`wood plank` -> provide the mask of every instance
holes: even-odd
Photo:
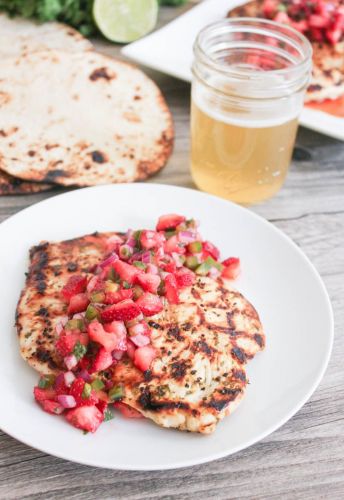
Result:
[[[311,500],[324,498],[339,499],[344,498],[344,338],[341,334],[344,328],[344,310],[343,306],[344,282],[344,146],[341,142],[302,128],[297,137],[297,151],[284,187],[276,197],[250,209],[268,219],[287,234],[305,251],[321,274],[329,291],[335,313],[336,331],[334,350],[326,375],[309,402],[283,427],[259,443],[233,456],[204,465],[185,469],[149,473],[110,471],[83,466],[52,457],[24,445],[0,431],[0,499],[76,499],[89,500],[114,498],[130,500],[214,498],[219,499],[272,499]],[[195,188],[189,170],[189,85],[151,70],[146,71],[160,86],[172,110],[176,128],[176,141],[174,153],[165,169],[149,181]],[[66,190],[56,189],[52,192],[20,197],[1,197],[0,202],[0,222],[27,206]],[[162,9],[159,23],[163,24],[188,7],[178,9],[168,8]],[[118,47],[99,41],[96,48],[110,55],[118,55]]]

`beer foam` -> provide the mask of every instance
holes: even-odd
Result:
[[[242,111],[231,112],[224,109],[222,105],[211,98],[211,92],[206,89],[202,89],[196,84],[192,91],[192,99],[195,105],[204,113],[215,120],[230,125],[238,126],[244,128],[267,128],[282,125],[297,118],[301,109],[299,96],[291,95],[281,100],[269,108],[264,106],[262,101],[262,109],[246,109]]]

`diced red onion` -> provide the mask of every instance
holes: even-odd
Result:
[[[59,321],[56,325],[55,330],[58,336],[60,336],[60,335],[64,329],[64,326],[63,326],[61,321]]]
[[[131,237],[129,237],[127,241],[126,242],[126,243],[129,247],[134,248],[136,246],[136,242],[135,237],[134,239],[131,235]]]
[[[121,350],[117,350],[113,351],[112,355],[115,360],[120,361],[123,356],[125,351]]]
[[[122,238],[116,235],[113,235],[107,239],[107,246],[108,250],[113,251],[117,249],[119,245],[123,243],[123,242]]]
[[[68,387],[72,384],[76,377],[75,376],[73,372],[69,371],[68,371],[64,373],[64,381],[67,387]]]
[[[84,319],[85,317],[85,312],[80,312],[82,313],[78,313],[74,314],[72,319]]]
[[[99,264],[101,268],[104,268],[110,265],[114,262],[118,260],[119,259],[118,255],[114,252]]]
[[[149,251],[142,253],[141,259],[143,263],[147,264],[151,262],[151,253]]]
[[[70,354],[72,355],[69,355],[64,358],[64,362],[69,371],[73,369],[71,368],[73,368],[77,365],[78,361],[75,355],[74,354]]]
[[[194,242],[196,240],[196,236],[195,232],[189,231],[180,231],[178,234],[178,240],[183,243],[187,243],[186,244]]]
[[[150,263],[147,265],[146,272],[148,273],[156,275],[158,274],[158,267],[155,265]]]
[[[78,373],[78,377],[82,378],[85,382],[89,382],[91,381],[91,377],[87,370],[83,369]]]
[[[106,380],[105,383],[105,388],[107,391],[111,389],[114,386],[114,382],[111,380]]]
[[[139,334],[140,335],[131,336],[130,340],[138,347],[142,347],[147,345],[150,343],[150,339],[147,336]]]
[[[131,257],[133,253],[133,251],[132,247],[127,244],[124,244],[120,246],[119,251],[120,258],[123,260],[129,260]]]
[[[213,267],[211,267],[209,271],[209,276],[212,278],[216,278],[221,274],[219,270],[217,268]]]
[[[55,385],[54,383],[55,387],[56,387],[60,386],[64,381],[64,373],[60,373],[56,378],[55,381]]]
[[[97,276],[93,276],[90,280],[87,285],[87,290],[88,292],[92,292],[94,290],[98,283],[98,278]]]
[[[160,259],[164,257],[165,256],[165,252],[163,247],[162,246],[157,248],[155,253],[157,258]]]
[[[76,402],[75,398],[71,395],[58,395],[57,398],[58,402],[65,408],[73,408],[76,406]]]
[[[182,262],[180,257],[181,257],[180,255],[174,252],[171,254],[173,259],[175,263],[177,268],[179,268],[183,266],[183,262]]]
[[[143,323],[138,323],[129,328],[131,329],[129,331],[129,332],[131,336],[144,335],[147,329],[147,325]]]

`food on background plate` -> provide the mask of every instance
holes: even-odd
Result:
[[[25,19],[11,19],[5,15],[0,15],[0,52],[2,60],[19,56],[33,52],[55,49],[60,49],[68,51],[83,51],[92,49],[93,45],[75,30],[69,26],[59,23],[54,22],[41,25]],[[0,170],[0,195],[11,195],[35,193],[45,191],[52,189],[52,185],[42,183],[26,182],[13,176],[7,174]],[[5,104],[8,97],[2,90],[0,85],[0,102],[2,107]],[[5,129],[2,134],[6,133]]]
[[[68,186],[74,185],[81,186],[119,182],[126,182],[143,179],[162,168],[171,154],[173,142],[173,127],[171,114],[159,89],[142,71],[128,64],[91,51],[75,53],[55,50],[25,54],[17,58],[3,60],[0,70],[2,108],[0,118],[0,128],[3,132],[0,136],[1,168],[8,173],[25,180],[53,183]]]
[[[305,102],[320,101],[327,99],[336,99],[344,94],[344,0],[254,0],[248,3],[235,8],[228,13],[228,17],[262,17],[290,25],[305,35],[311,41],[313,49],[313,69],[312,78],[305,97]]]
[[[79,32],[67,25],[55,22],[40,24],[21,18],[12,19],[5,15],[0,15],[0,49],[1,59],[9,57],[16,57],[21,55],[38,51],[53,49],[59,49],[69,51],[84,51],[93,49],[92,43],[81,35]]]
[[[15,195],[36,193],[46,191],[52,189],[53,185],[41,183],[36,183],[22,180],[12,176],[5,173],[0,170],[0,196],[5,195]]]
[[[155,229],[129,230],[125,233],[96,233],[60,243],[44,242],[30,250],[30,265],[25,287],[18,302],[16,319],[21,353],[24,359],[42,375],[34,391],[35,399],[47,413],[63,414],[72,425],[85,431],[95,432],[102,421],[111,418],[110,408],[114,406],[127,418],[148,417],[161,426],[208,434],[214,430],[218,421],[233,411],[243,397],[247,381],[245,366],[248,360],[265,347],[265,336],[257,313],[253,307],[230,283],[240,273],[240,260],[233,256],[221,262],[219,249],[210,242],[202,239],[196,221],[174,214],[160,216]]]

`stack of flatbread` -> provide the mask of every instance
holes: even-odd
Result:
[[[142,72],[131,65],[95,52],[91,43],[70,27],[57,23],[39,25],[27,20],[12,20],[1,14],[0,24],[0,194],[16,194],[42,191],[50,188],[54,185],[79,186],[133,181],[143,179],[162,168],[171,154],[173,143],[173,125],[170,112],[158,87]]]

